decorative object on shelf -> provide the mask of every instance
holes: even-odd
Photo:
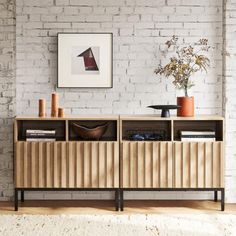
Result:
[[[113,58],[112,54],[113,50],[113,33],[58,33],[58,87],[75,87],[79,88],[90,87],[97,87],[112,88],[112,70]]]
[[[36,142],[41,141],[56,141],[56,130],[42,130],[37,129],[35,130],[31,129],[27,129],[26,132],[26,141],[31,141],[32,143],[32,141]]]
[[[105,133],[109,125],[108,121],[107,123],[102,124],[92,128],[90,127],[83,126],[76,123],[72,123],[74,131],[76,132],[79,137],[83,139],[94,140],[99,140]]]
[[[133,134],[130,138],[130,140],[139,141],[161,141],[165,140],[165,136],[161,135],[163,134],[153,133],[136,133],[138,134]]]
[[[161,129],[151,129],[151,130],[141,127],[143,128],[127,130],[125,133],[125,136],[124,140],[131,141],[166,141],[168,140],[166,131]]]
[[[181,141],[196,142],[215,142],[216,140],[216,132],[214,131],[208,131],[205,130],[201,131],[191,131],[184,130],[186,131],[180,131],[180,139]]]
[[[39,99],[39,115],[38,113],[39,117],[46,117],[46,100],[44,99]]]
[[[182,106],[178,110],[177,115],[180,116],[190,116],[188,117],[194,116],[194,101],[193,97],[188,97],[188,90],[195,85],[190,78],[198,71],[203,71],[207,72],[207,70],[210,65],[210,59],[204,54],[209,51],[212,47],[208,45],[208,39],[203,38],[195,43],[181,46],[178,43],[178,37],[174,36],[166,42],[167,48],[163,53],[166,54],[170,48],[172,54],[174,50],[175,55],[171,55],[169,63],[164,66],[160,65],[155,71],[156,74],[163,75],[167,78],[171,76],[174,77],[173,84],[178,89],[184,90],[185,96],[177,99],[177,105]]]
[[[52,93],[51,98],[51,117],[58,117],[58,94],[56,93]]]
[[[58,108],[58,117],[64,117],[65,116],[64,109],[65,108]]]
[[[177,97],[177,105],[181,106],[179,107],[181,108],[177,110],[177,116],[185,117],[189,117],[194,116],[194,97],[192,96],[190,97]]]
[[[170,111],[168,110],[173,109],[177,109],[181,107],[180,105],[150,105],[152,106],[148,106],[148,108],[158,109],[162,110],[161,115],[161,117],[170,117]]]

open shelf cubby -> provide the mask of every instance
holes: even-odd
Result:
[[[180,131],[215,131],[216,135],[216,141],[223,141],[223,121],[221,120],[175,120],[174,123],[173,131],[174,133],[174,141],[180,141]]]
[[[26,130],[30,129],[33,130],[55,130],[56,132],[56,141],[66,141],[66,134],[65,121],[63,120],[19,120],[17,122],[17,133],[18,133],[17,137],[18,141],[26,141]]]
[[[155,140],[158,141],[171,141],[171,121],[169,120],[162,121],[160,120],[123,120],[122,123],[122,140],[127,140],[132,141],[132,140],[131,136],[135,134],[160,134],[163,138],[160,140]]]
[[[93,128],[104,124],[108,123],[108,126],[106,131],[103,136],[98,140],[101,141],[118,141],[117,122],[117,120],[69,120],[69,141],[97,141],[95,140],[89,140],[81,138],[76,132],[74,128],[73,123],[89,128]]]

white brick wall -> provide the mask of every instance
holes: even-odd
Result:
[[[16,18],[17,24],[17,51],[17,114],[25,113],[37,114],[37,99],[44,96],[49,100],[50,91],[56,90],[60,95],[61,101],[67,108],[67,112],[75,114],[84,113],[154,113],[145,105],[156,104],[175,103],[175,91],[166,78],[160,80],[152,73],[161,60],[160,49],[164,47],[164,42],[174,34],[183,36],[187,42],[191,42],[204,36],[208,37],[210,41],[216,48],[212,56],[212,66],[209,74],[196,75],[196,86],[194,92],[196,99],[196,107],[197,113],[216,113],[221,114],[222,108],[221,96],[222,90],[221,50],[222,46],[222,1],[199,1],[190,3],[186,1],[179,1],[177,6],[174,1],[157,0],[151,1],[144,0],[122,1],[111,0],[105,1],[78,1],[74,0],[66,1],[54,1],[46,0],[41,2],[37,1],[29,1],[17,0],[17,14]],[[110,89],[56,89],[57,67],[57,42],[56,37],[58,32],[114,32],[114,87]]]
[[[224,28],[224,45],[225,49],[224,54],[224,91],[223,95],[224,99],[224,112],[226,119],[226,171],[225,175],[226,181],[226,194],[228,202],[236,202],[236,139],[236,99],[235,95],[236,83],[236,48],[235,41],[236,33],[235,29],[236,25],[236,0],[229,0],[225,1]]]
[[[234,86],[233,77],[234,55],[226,60],[226,82],[222,91],[223,77],[222,72],[222,59],[221,50],[223,45],[222,30],[223,20],[222,9],[223,0],[111,0],[44,0],[40,1],[32,0],[16,0],[16,65],[17,69],[16,82],[16,114],[37,114],[37,100],[42,97],[47,98],[49,108],[50,93],[55,89],[60,95],[61,105],[65,106],[67,114],[116,113],[154,113],[145,106],[152,104],[158,104],[175,103],[176,92],[169,80],[157,78],[153,73],[154,69],[159,63],[161,59],[160,49],[164,47],[164,42],[174,34],[184,38],[185,42],[192,42],[206,36],[215,48],[211,55],[211,69],[208,74],[199,74],[195,76],[196,84],[192,92],[196,100],[196,112],[206,114],[222,114],[222,92],[229,98],[224,108],[227,118],[227,125],[232,131],[227,134],[227,140],[234,138],[234,131],[230,125],[234,120],[235,114],[234,110],[235,106],[232,99]],[[56,89],[57,69],[57,32],[113,32],[114,36],[114,87],[110,89]],[[232,141],[227,143],[226,181],[227,185],[227,200],[236,202],[236,188],[232,187],[235,179],[233,166],[235,166],[234,156],[236,152]],[[234,49],[233,40],[234,36],[235,0],[228,0],[227,4],[226,21],[227,49]],[[12,182],[12,175],[7,181],[6,172],[11,173],[11,167],[6,166],[2,169],[0,160],[0,176],[4,177],[2,182],[10,184],[4,187],[0,194],[0,199],[4,199],[3,192],[6,197],[11,194]],[[7,165],[12,166],[11,155],[5,156]],[[193,197],[192,195],[174,194],[174,197]],[[103,193],[99,197],[113,197]],[[0,51],[6,47],[0,43]],[[173,194],[166,194],[165,196],[172,198]],[[0,23],[2,18],[7,18],[0,14]],[[78,196],[69,194],[73,199]],[[2,109],[7,110],[5,103]],[[48,194],[41,195],[46,198]],[[11,153],[11,148],[6,149]],[[147,196],[152,197],[152,193]]]
[[[12,118],[14,115],[15,109],[14,105],[15,99],[15,75],[14,71],[15,65],[14,61],[15,43],[15,24],[14,17],[15,13],[13,0],[1,0],[0,3],[0,200],[8,200],[13,193],[13,171],[12,152],[13,154],[12,145]]]

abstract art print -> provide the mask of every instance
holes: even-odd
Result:
[[[79,87],[83,88],[87,87],[97,87],[108,88],[112,87],[112,41],[113,41],[111,33],[59,33],[58,36],[58,87]]]
[[[72,52],[71,57],[72,55],[71,62],[71,70],[72,74],[99,74],[99,47],[92,47],[87,46],[83,47],[76,47],[72,48]]]

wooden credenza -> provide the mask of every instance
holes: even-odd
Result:
[[[15,118],[14,131],[14,138],[15,154],[14,165],[15,187],[15,205],[16,211],[18,206],[18,191],[20,191],[22,200],[24,200],[24,191],[41,191],[45,190],[49,191],[58,190],[56,191],[74,190],[78,191],[83,190],[89,191],[90,190],[96,191],[103,190],[115,191],[115,196],[116,208],[118,211],[119,197],[119,116],[96,116],[57,118],[49,118],[19,117]],[[93,127],[108,122],[109,124],[107,131],[99,141],[83,140],[79,138],[73,128],[73,122],[89,127]],[[26,129],[31,129],[56,130],[56,141],[26,141]]]
[[[14,125],[14,165],[15,187],[15,209],[18,210],[18,192],[21,191],[21,198],[23,202],[25,191],[66,190],[76,191],[85,190],[102,191],[107,190],[115,192],[115,208],[123,210],[124,201],[123,191],[213,191],[215,200],[217,201],[217,193],[221,191],[221,209],[224,210],[224,121],[222,117],[214,116],[202,116],[191,118],[182,118],[178,117],[164,118],[153,115],[115,116],[117,115],[101,116],[81,116],[61,118],[54,118],[16,117]],[[90,128],[109,121],[109,127],[100,141],[81,140],[74,131],[72,125],[73,121]],[[181,130],[194,130],[198,131],[211,130],[216,132],[216,142],[181,142],[179,134]],[[37,141],[26,141],[26,129],[51,129],[56,130],[56,141],[51,142]],[[157,132],[163,132],[163,141],[132,141],[130,138],[133,133]]]
[[[123,191],[214,191],[214,198],[217,202],[217,194],[221,191],[221,209],[224,210],[224,121],[222,117],[214,116],[201,116],[188,118],[180,117],[163,118],[155,116],[146,116],[139,115],[135,116],[120,116],[120,143],[121,149],[120,153],[121,161],[120,170],[121,180],[120,184],[121,192],[121,209],[123,209]],[[199,131],[210,130],[216,132],[216,141],[212,142],[191,142],[181,141],[180,136],[180,131]],[[139,133],[154,132],[161,131],[165,137],[163,141],[133,141],[129,138],[132,133]]]

